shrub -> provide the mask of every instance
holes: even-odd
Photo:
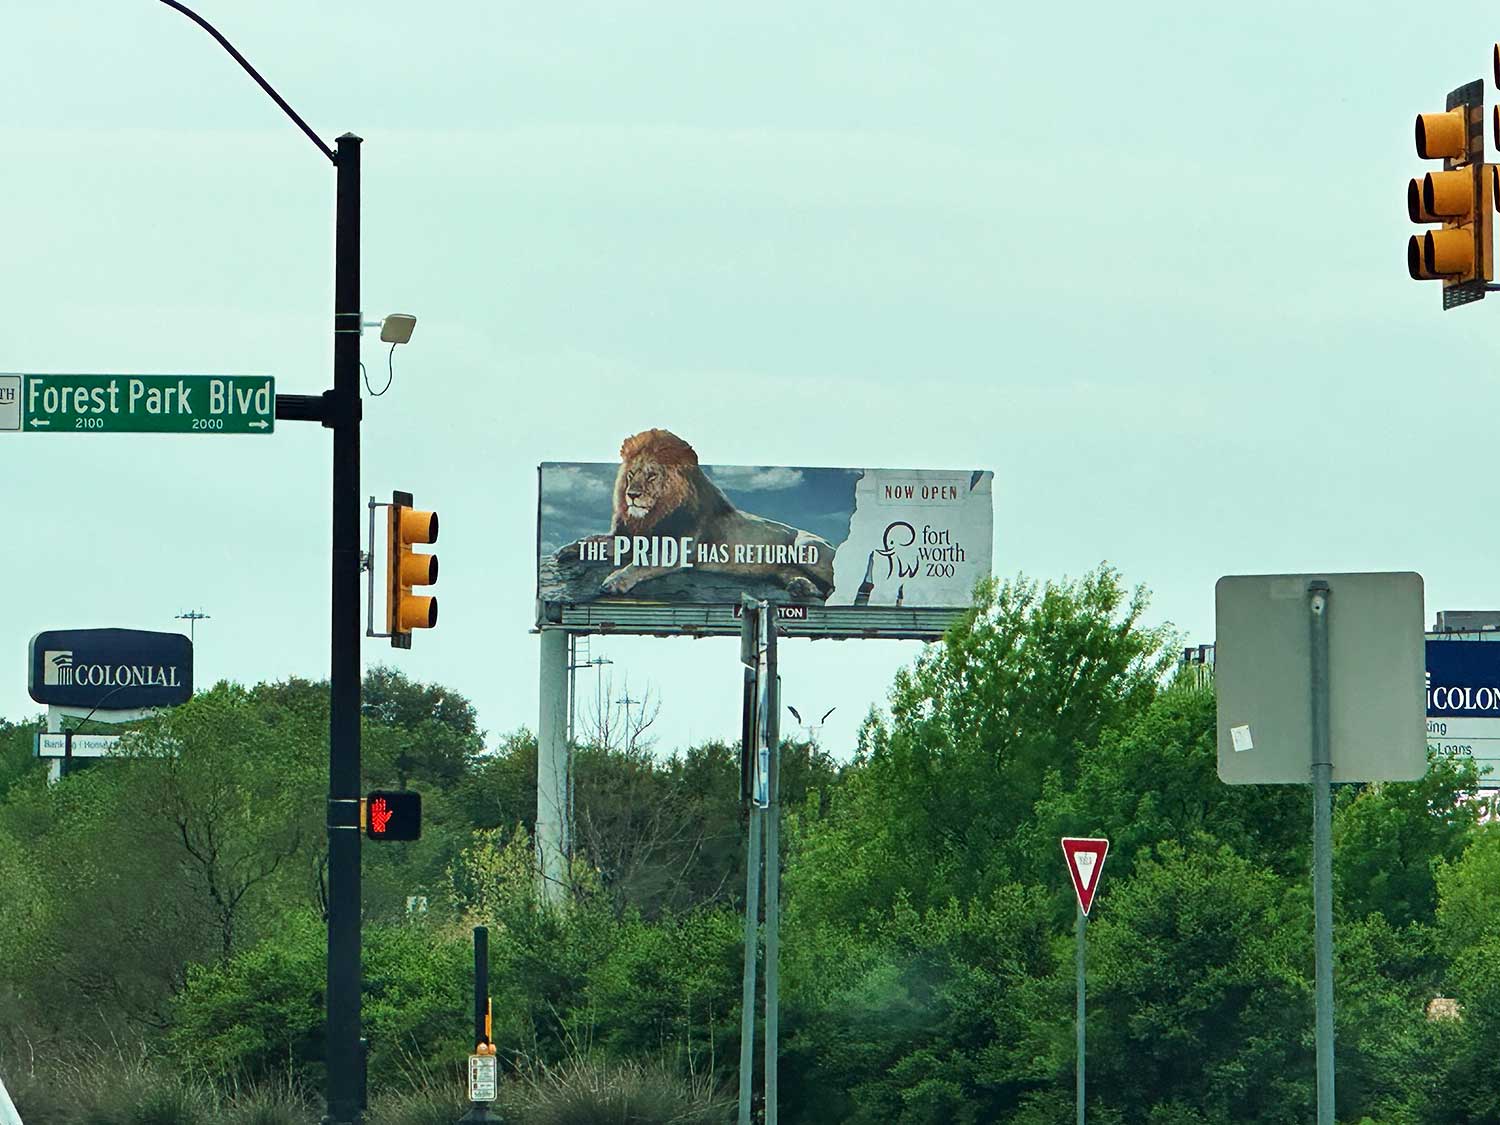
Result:
[[[727,1121],[735,1103],[716,1090],[710,1077],[699,1074],[680,1075],[661,1063],[614,1063],[594,1058],[575,1057],[557,1065],[537,1064],[521,1071],[511,1092],[512,1115],[525,1125],[597,1125],[602,1122],[629,1122],[633,1125],[720,1125]]]

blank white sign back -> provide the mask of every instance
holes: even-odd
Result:
[[[1320,579],[1328,584],[1330,743],[1333,782],[1416,780],[1426,772],[1425,651],[1422,576],[1412,572],[1226,576],[1217,582],[1214,681],[1218,700],[1217,735],[1219,777],[1230,784],[1307,783],[1311,781],[1311,643],[1308,583]]]

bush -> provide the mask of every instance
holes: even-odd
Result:
[[[321,1089],[326,1074],[324,1058],[326,931],[321,920],[309,912],[289,917],[280,932],[221,965],[196,967],[174,1005],[176,1022],[168,1037],[178,1057],[209,1074],[237,1074],[252,1083],[286,1071],[298,1084]],[[365,926],[363,1022],[371,1042],[370,1083],[376,1089],[400,1076],[403,1062],[412,1052],[456,1060],[467,1052],[471,1013],[471,955],[465,943],[419,925]]]
[[[598,1125],[602,1122],[628,1122],[632,1125],[724,1125],[734,1108],[733,1100],[716,1090],[709,1076],[696,1074],[679,1075],[662,1064],[613,1063],[593,1058],[574,1058],[556,1066],[538,1064],[521,1072],[506,1101],[512,1108],[506,1117],[530,1125]]]
[[[233,1082],[216,1082],[203,1075],[182,1071],[163,1060],[120,1047],[83,1043],[71,1057],[35,1067],[27,1063],[0,1065],[0,1070],[25,1125],[303,1125],[316,1113],[312,1099],[287,1074],[258,1085],[241,1087]]]

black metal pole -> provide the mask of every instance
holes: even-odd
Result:
[[[488,929],[482,925],[473,928],[474,966],[474,1040],[477,1050],[479,1045],[491,1043],[491,1036],[486,1026],[489,1013],[488,958]],[[503,1119],[492,1111],[486,1102],[471,1102],[469,1111],[459,1120],[459,1125],[473,1125],[477,1123],[500,1123]]]
[[[486,1028],[486,1016],[488,1012],[489,989],[488,982],[488,932],[485,926],[476,926],[473,931],[475,974],[474,981],[474,1041],[476,1045],[489,1042],[489,1038]]]
[[[328,810],[329,885],[327,971],[327,1125],[360,1125],[365,1097],[360,1047],[361,967],[361,843],[359,823],[361,674],[360,661],[360,399],[359,394],[360,288],[360,138],[348,133],[336,139],[337,178],[334,337],[334,385],[323,424],[333,430],[329,805]]]

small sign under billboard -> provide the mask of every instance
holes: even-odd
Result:
[[[710,622],[737,633],[733,616],[742,594],[794,609],[777,613],[782,621],[808,623],[801,631],[816,632],[818,623],[849,613],[868,621],[864,634],[881,635],[880,621],[922,610],[960,611],[971,604],[974,583],[992,573],[992,473],[984,470],[920,470],[700,465],[694,446],[669,431],[652,429],[625,439],[619,463],[544,463],[540,468],[538,599],[540,625],[559,623],[554,607],[661,607],[618,617],[611,627],[630,620],[634,632],[677,621],[669,611],[710,607],[718,612]]]
[[[42,758],[96,758],[117,754],[122,735],[116,735],[39,732],[35,737],[35,756]]]

